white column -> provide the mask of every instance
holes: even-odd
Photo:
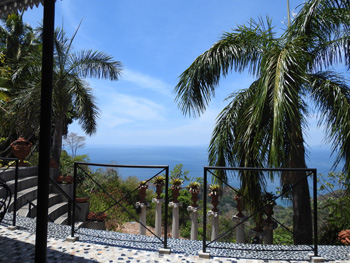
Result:
[[[219,211],[217,212],[210,211],[209,210],[208,215],[211,216],[211,242],[219,237]]]
[[[191,240],[198,240],[198,208],[196,207],[189,206],[188,205],[187,210],[190,211],[191,227]]]
[[[237,217],[237,215],[236,215],[232,217],[232,221],[233,220],[237,223],[238,227],[237,225],[235,229],[236,233],[236,243],[245,243],[244,223],[243,222],[245,219],[245,217]]]
[[[182,203],[178,203],[170,202],[169,205],[171,207],[173,207],[172,225],[172,238],[179,238],[179,209],[182,205]]]
[[[142,235],[146,235],[146,228],[143,226],[146,226],[146,207],[147,207],[146,203],[142,203],[138,202],[137,201],[136,206],[139,206],[141,209],[140,217],[139,222],[140,220],[139,229],[139,234]]]
[[[273,224],[265,223],[264,230],[265,234],[263,238],[264,240],[264,244],[273,244]]]
[[[153,198],[152,201],[152,202],[156,203],[155,220],[155,234],[160,237],[162,233],[161,229],[162,217],[162,202],[164,202],[164,200],[162,199]]]

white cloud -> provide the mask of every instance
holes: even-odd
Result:
[[[171,95],[172,86],[171,86],[160,79],[138,72],[128,69],[124,69],[122,75],[122,80],[126,81],[131,82],[137,85],[138,87],[148,89],[155,91],[164,95]]]
[[[135,122],[154,121],[163,121],[165,117],[161,114],[164,112],[164,108],[160,105],[155,103],[151,100],[139,97],[127,95],[115,92],[113,93],[109,92],[108,96],[103,97],[104,103],[100,107],[101,112],[100,123],[105,126],[109,127],[113,127],[124,124],[129,123]]]

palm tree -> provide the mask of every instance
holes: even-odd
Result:
[[[38,124],[35,120],[39,118],[39,109],[35,100],[38,96],[34,97],[31,89],[40,83],[40,66],[34,61],[40,61],[41,56],[40,41],[36,36],[34,30],[27,24],[23,23],[21,14],[13,13],[2,19],[3,24],[0,28],[0,47],[3,57],[0,63],[3,71],[4,69],[7,73],[6,75],[2,74],[0,85],[2,90],[2,94],[6,94],[5,100],[2,100],[2,114],[1,116],[2,128],[0,132],[1,137],[7,138],[7,143],[2,144],[6,146],[20,135],[33,139],[33,137],[38,131]],[[26,97],[32,99],[26,101],[31,103],[26,106],[23,103]],[[29,124],[28,120],[31,120]]]
[[[54,77],[53,88],[53,126],[54,130],[53,135],[52,159],[59,164],[62,147],[62,136],[66,136],[68,132],[68,126],[74,119],[78,119],[84,131],[89,135],[91,135],[96,132],[98,111],[94,97],[88,84],[83,78],[92,77],[103,78],[113,80],[117,80],[121,72],[121,63],[115,60],[110,56],[102,52],[90,50],[82,50],[78,52],[73,52],[72,48],[72,44],[79,28],[70,39],[62,29],[58,27],[55,31]]]
[[[349,2],[338,0],[307,0],[291,26],[282,36],[276,38],[270,20],[256,22],[252,20],[248,26],[240,26],[231,33],[225,33],[222,38],[193,62],[191,66],[182,73],[175,90],[179,107],[184,114],[197,116],[204,112],[215,92],[221,76],[225,77],[232,71],[242,72],[246,70],[257,79],[247,88],[236,92],[227,97],[231,101],[218,116],[209,147],[209,161],[211,165],[251,167],[270,167],[305,168],[305,143],[303,135],[307,115],[310,110],[307,103],[312,99],[320,110],[320,121],[328,124],[328,136],[335,150],[339,149],[337,161],[345,157],[345,170],[350,173],[350,157],[349,118],[350,102],[349,88],[343,77],[330,69],[345,58],[345,64],[349,67],[349,23],[347,18],[349,7]],[[298,172],[281,173],[281,181],[284,186],[296,185],[292,191],[294,244],[312,244],[312,225],[309,189],[307,180],[302,180],[306,174]],[[264,190],[264,180],[261,174],[240,174],[242,189],[252,198],[260,198],[257,189]],[[219,174],[226,180],[227,174]]]

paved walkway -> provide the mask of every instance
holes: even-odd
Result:
[[[285,263],[288,261],[271,261],[224,258],[219,257],[208,259],[199,258],[198,256],[179,254],[162,255],[157,252],[151,252],[147,251],[126,249],[113,246],[109,246],[94,244],[90,244],[77,241],[73,243],[64,240],[49,238],[47,245],[48,249],[47,256],[47,262],[220,262],[224,263],[228,262],[239,263]],[[29,233],[19,229],[14,230],[10,230],[5,226],[0,226],[0,262],[4,262],[8,263],[13,262],[19,263],[30,262],[34,262],[35,253],[34,249],[35,239],[35,234]],[[334,263],[350,263],[350,261],[327,261]],[[308,261],[298,261],[298,263],[305,263]]]

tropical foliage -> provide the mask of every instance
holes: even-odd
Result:
[[[198,116],[204,112],[219,85],[220,78],[226,76],[233,71],[239,72],[248,71],[256,80],[247,88],[233,93],[228,97],[229,103],[218,116],[209,147],[209,161],[211,165],[222,166],[306,168],[304,135],[308,113],[313,109],[309,107],[311,99],[318,109],[320,124],[325,124],[327,137],[338,155],[336,165],[341,159],[345,160],[344,172],[350,173],[350,141],[349,116],[350,104],[349,87],[344,77],[333,69],[342,62],[349,68],[349,2],[338,0],[307,0],[291,25],[281,36],[277,37],[270,19],[253,21],[246,25],[239,26],[232,32],[225,33],[219,41],[196,59],[181,75],[175,90],[179,107],[185,115]],[[307,180],[303,180],[306,174],[295,172],[281,173],[281,180],[284,186],[295,185],[292,193],[294,212],[294,243],[312,243],[312,232],[310,198]],[[260,202],[265,183],[263,174],[242,172],[240,178],[244,195]],[[225,179],[227,175],[221,171],[218,176]]]
[[[62,147],[62,137],[68,135],[68,125],[74,120],[78,120],[84,131],[89,135],[95,133],[97,126],[98,108],[86,78],[91,77],[117,80],[121,73],[121,63],[103,52],[92,50],[73,51],[73,43],[79,28],[75,32],[72,37],[68,37],[63,28],[56,28],[54,36],[54,69],[53,89],[52,158],[59,164]],[[0,77],[0,82],[3,86],[0,91],[2,115],[0,117],[3,122],[0,132],[0,136],[12,140],[21,135],[34,142],[39,131],[39,117],[40,109],[37,103],[40,99],[41,69],[42,27],[33,30],[29,25],[23,23],[21,15],[12,14],[7,17],[3,27],[0,27],[0,47],[5,57],[3,67],[9,67],[9,73],[4,80]]]

